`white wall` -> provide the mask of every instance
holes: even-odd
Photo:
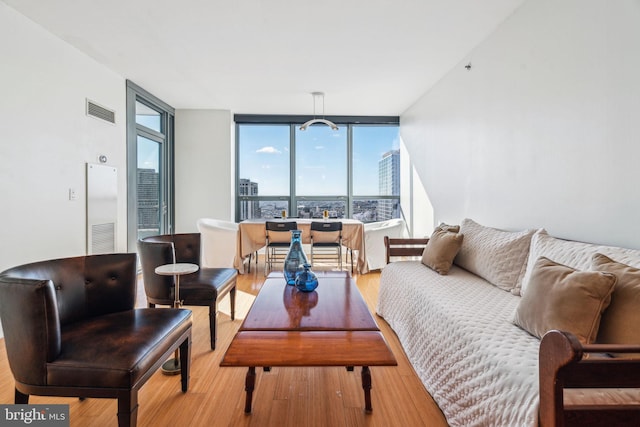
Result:
[[[184,110],[175,111],[176,142],[175,154],[176,232],[197,232],[196,221],[202,217],[206,217],[234,221],[234,202],[233,183],[234,159],[235,155],[232,134],[233,125],[231,112],[227,110]]]
[[[108,165],[118,167],[119,204],[118,209],[118,248],[126,250],[126,175],[125,80],[0,2],[0,57],[2,61],[0,73],[0,157],[2,164],[0,171],[2,242],[0,246],[0,270],[22,263],[48,258],[82,255],[86,253],[86,230],[85,163],[98,163],[99,154],[108,156]],[[85,98],[116,111],[116,126],[85,115]],[[69,188],[75,188],[78,196],[77,201],[69,201]]]
[[[434,223],[441,221],[456,223],[467,216],[487,225],[510,229],[545,227],[551,234],[566,238],[640,248],[640,93],[640,2],[633,0],[604,1],[600,0],[529,0],[443,79],[401,116],[401,135],[434,208]],[[473,63],[470,72],[463,67],[469,62]]]
[[[401,138],[400,148],[401,182],[401,192],[400,196],[401,200],[402,216],[406,223],[408,234],[415,237],[429,237],[433,230],[434,220],[434,210],[424,186],[409,154],[406,146]]]
[[[97,163],[101,154],[108,156],[108,165],[118,167],[118,250],[126,251],[126,175],[125,80],[0,2],[0,163],[0,223],[2,227],[0,251],[0,271],[13,266],[38,260],[86,254],[86,162]],[[85,115],[85,98],[116,111],[116,126]],[[69,201],[69,188],[76,189],[77,201]]]

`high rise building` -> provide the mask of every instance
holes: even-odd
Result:
[[[261,217],[260,212],[259,201],[243,200],[241,198],[239,207],[240,211],[240,219],[242,220],[246,219],[259,218]],[[250,181],[249,179],[240,178],[239,187],[239,196],[258,196],[258,183]]]
[[[152,169],[147,169],[139,168],[137,171],[137,217],[139,230],[151,230],[159,232],[160,226],[159,173]]]
[[[385,153],[379,161],[378,167],[379,171],[379,195],[398,196],[398,199],[388,200],[382,200],[378,203],[377,214],[377,220],[381,221],[399,217],[400,173],[400,155],[399,150],[392,150]]]

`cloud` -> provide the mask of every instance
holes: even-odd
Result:
[[[282,152],[272,146],[266,146],[261,148],[256,151],[258,153],[276,154],[280,154]]]
[[[323,150],[325,147],[322,145],[316,145],[315,148],[317,150]]]

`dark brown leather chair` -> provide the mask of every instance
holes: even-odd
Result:
[[[159,367],[180,348],[182,392],[187,392],[189,381],[191,332],[191,311],[183,309],[154,310],[147,308],[135,309],[136,283],[136,254],[107,254],[51,260],[22,265],[0,273],[0,312],[9,364],[15,380],[15,404],[28,404],[29,395],[114,398],[118,400],[118,426],[135,426],[137,421],[138,391]]]
[[[138,241],[138,250],[141,260],[144,286],[149,308],[158,305],[173,305],[175,296],[174,278],[170,276],[162,276],[155,273],[156,267],[166,264],[175,263],[189,263],[200,265],[201,241],[201,233],[186,233],[151,236]],[[179,298],[185,306],[209,306],[209,312],[211,349],[215,350],[217,322],[218,303],[228,293],[230,297],[231,313],[231,319],[235,320],[235,302],[237,270],[232,268],[200,268],[196,273],[180,276]]]

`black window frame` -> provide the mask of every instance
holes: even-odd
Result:
[[[400,126],[399,116],[323,116],[341,127],[347,126],[347,195],[311,196],[296,195],[295,186],[295,163],[296,127],[315,117],[307,115],[271,115],[249,114],[234,114],[235,130],[235,218],[236,222],[242,221],[241,215],[242,211],[241,206],[242,202],[278,201],[287,203],[287,212],[289,216],[298,216],[297,207],[298,201],[312,201],[337,200],[346,202],[345,218],[352,218],[353,203],[358,200],[396,200],[400,204],[400,195],[353,195],[353,158],[353,134],[352,130],[354,126]],[[290,186],[288,195],[266,196],[239,195],[240,178],[240,125],[288,125],[290,130]]]

